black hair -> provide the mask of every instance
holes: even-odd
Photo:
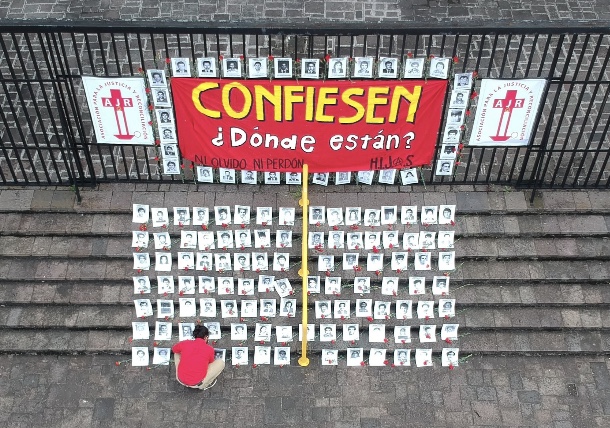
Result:
[[[194,338],[206,339],[209,335],[209,331],[207,327],[202,325],[197,325],[194,330],[192,334]]]

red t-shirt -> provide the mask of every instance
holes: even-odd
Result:
[[[198,338],[194,340],[185,340],[178,343],[172,347],[172,351],[181,355],[178,370],[178,377],[184,385],[194,386],[198,384],[205,378],[208,369],[208,365],[214,361],[214,348],[206,343],[203,339]]]

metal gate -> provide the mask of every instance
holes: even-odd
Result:
[[[527,147],[474,148],[466,146],[453,176],[439,177],[433,174],[440,146],[439,138],[433,165],[422,169],[423,181],[433,184],[470,184],[501,185],[534,188],[608,188],[610,184],[609,91],[610,34],[607,28],[564,27],[492,28],[392,28],[370,25],[365,30],[351,27],[315,28],[252,28],[197,26],[190,23],[121,24],[71,25],[51,26],[17,23],[3,26],[0,42],[0,180],[4,185],[47,185],[86,186],[102,182],[177,182],[194,180],[190,163],[186,160],[182,176],[162,175],[155,148],[125,144],[110,146],[96,144],[80,78],[84,75],[103,76],[138,76],[147,69],[163,67],[168,57],[234,56],[241,55],[245,57],[289,56],[295,59],[335,56],[374,56],[457,57],[456,72],[477,71],[479,78],[547,78],[549,87],[531,145]]]

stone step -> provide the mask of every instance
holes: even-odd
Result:
[[[423,348],[432,349],[437,352],[446,347],[459,347],[462,356],[472,354],[495,355],[499,356],[512,354],[529,355],[547,354],[556,355],[610,355],[610,331],[594,331],[569,329],[564,331],[471,331],[460,332],[458,339],[450,344],[437,338],[436,342],[422,343],[414,336],[412,343],[393,343],[393,336],[386,332],[387,343],[369,343],[367,333],[361,332],[359,341],[355,343],[345,342],[339,338],[335,343],[315,341],[308,343],[309,352],[314,354],[322,349],[338,349],[343,350],[350,347],[397,349],[410,349]],[[129,332],[124,330],[19,329],[0,329],[1,353],[26,353],[61,354],[86,353],[105,354],[130,354],[130,346],[147,346],[151,349],[156,345],[162,347],[169,347],[177,342],[177,337],[172,341],[137,340],[132,342]],[[229,349],[233,346],[246,346],[251,350],[261,342],[255,342],[252,337],[243,342],[231,341],[229,333],[223,334],[223,338],[210,342],[214,347]],[[300,351],[301,345],[295,333],[294,342],[286,342],[286,346],[290,346],[293,354]],[[263,343],[268,346],[283,346],[273,341]]]

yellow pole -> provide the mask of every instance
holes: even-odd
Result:
[[[308,195],[308,165],[304,163],[302,175],[302,195],[299,204],[302,208],[303,213],[302,220],[302,266],[298,273],[302,278],[302,354],[298,361],[300,366],[305,367],[309,365],[309,360],[307,356],[308,319],[308,305],[307,278],[309,273],[307,265],[308,259],[308,208],[309,204]]]

